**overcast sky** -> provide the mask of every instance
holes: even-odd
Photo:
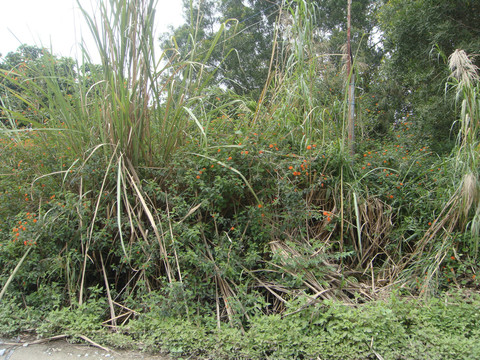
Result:
[[[0,53],[4,56],[11,51],[15,51],[21,43],[52,48],[54,54],[63,56],[74,57],[80,52],[76,45],[80,41],[82,32],[87,41],[87,47],[91,53],[95,50],[95,46],[80,12],[76,0],[0,0]],[[181,12],[182,0],[158,0],[156,17],[157,27],[157,35],[167,30],[169,25],[178,26],[183,22]],[[81,0],[80,3],[90,12],[95,8],[98,0]]]

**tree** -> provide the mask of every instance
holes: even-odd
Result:
[[[73,87],[77,74],[75,60],[65,57],[59,58],[53,55],[47,49],[23,44],[14,52],[9,52],[0,63],[0,106],[3,110],[1,121],[4,125],[15,126],[23,126],[34,122],[44,123],[49,119],[43,114],[43,109],[47,109],[49,105],[47,100],[49,91],[46,78],[53,77],[58,79],[57,84],[61,93],[69,101],[75,92]],[[8,113],[16,115],[8,117]],[[15,120],[15,125],[11,122]]]
[[[239,94],[258,93],[265,83],[273,44],[274,24],[278,14],[281,3],[279,0],[270,1],[250,0],[246,2],[239,0],[205,0],[197,3],[185,1],[184,6],[186,23],[173,30],[173,34],[162,36],[164,47],[168,47],[170,42],[168,36],[174,39],[177,50],[185,57],[195,48],[196,60],[207,64],[209,71],[215,72],[215,78],[226,87],[234,90]],[[216,38],[220,24],[225,24],[220,38]]]
[[[385,82],[383,84],[383,98],[387,100],[385,106],[397,110],[397,112],[390,112],[391,121],[399,119],[402,115],[409,114],[415,115],[419,128],[424,135],[431,135],[432,144],[439,151],[449,138],[453,145],[455,136],[451,136],[451,128],[455,115],[453,101],[445,99],[445,83],[449,74],[446,62],[447,57],[457,48],[463,49],[468,53],[476,53],[480,47],[480,2],[467,0],[391,0],[385,2],[380,11],[380,25],[383,32],[383,44],[386,54],[383,70]]]
[[[173,31],[178,51],[185,55],[193,50],[193,38],[198,56],[197,60],[203,60],[200,55],[207,53],[221,24],[225,23],[225,30],[207,61],[211,70],[215,69],[217,78],[222,84],[240,94],[254,93],[258,95],[259,91],[265,83],[273,47],[275,24],[280,12],[280,7],[286,4],[278,0],[250,0],[246,1],[236,0],[206,0],[195,2],[184,0],[184,6],[186,23]],[[319,48],[322,53],[338,54],[346,41],[346,8],[344,0],[316,0],[311,2],[316,8],[316,27],[315,36],[318,42],[324,44]],[[376,11],[378,0],[357,0],[352,3],[352,46],[363,62],[371,64],[375,68],[379,65],[378,47],[373,46],[371,40],[376,27]],[[280,26],[281,33],[288,25],[288,14],[284,11]],[[337,69],[343,65],[340,57],[334,57],[329,59],[336,64]],[[282,37],[280,33],[279,40],[289,41],[287,33]],[[162,39],[165,47],[169,42],[166,34]],[[287,6],[296,7],[295,1],[287,4]],[[281,67],[281,60],[276,65]],[[371,68],[368,74],[372,73]]]

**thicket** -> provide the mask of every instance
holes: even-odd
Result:
[[[370,358],[380,351],[385,358],[397,358],[418,351],[424,359],[478,354],[477,297],[459,298],[448,308],[452,316],[440,316],[448,309],[434,298],[447,290],[477,287],[478,254],[480,225],[478,69],[465,52],[459,50],[450,55],[446,89],[458,101],[456,144],[450,154],[433,152],[421,135],[423,127],[412,108],[399,108],[387,131],[379,134],[377,124],[387,116],[377,93],[358,88],[356,103],[356,155],[349,155],[346,131],[346,104],[343,88],[347,75],[332,54],[321,54],[315,35],[315,5],[299,0],[280,10],[289,21],[282,29],[278,21],[274,32],[273,55],[282,60],[270,67],[261,95],[256,99],[215,85],[216,75],[208,61],[228,29],[225,22],[206,46],[196,47],[196,36],[189,36],[183,52],[172,47],[156,57],[153,31],[155,1],[142,0],[101,2],[99,19],[84,12],[103,62],[93,66],[85,49],[84,64],[53,56],[47,50],[24,46],[1,63],[0,214],[0,300],[2,332],[21,331],[40,321],[37,332],[43,336],[74,329],[115,343],[139,341],[152,351],[158,346],[173,353],[226,357],[231,350],[246,358],[292,358],[309,357]],[[377,303],[395,288],[401,296],[419,297],[427,303],[391,300]],[[101,327],[117,332],[114,336],[98,331]]]

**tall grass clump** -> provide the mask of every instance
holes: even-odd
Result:
[[[479,145],[480,147],[480,79],[477,68],[472,61],[463,50],[456,50],[449,58],[449,67],[452,72],[450,76],[450,84],[455,92],[457,104],[460,104],[460,130],[458,136],[455,158],[457,177],[462,179],[459,190],[459,194],[462,200],[459,215],[462,226],[468,226],[473,236],[477,239],[475,242],[475,255],[478,251],[478,239],[480,232],[480,181],[478,173],[480,166]]]
[[[109,144],[123,155],[135,166],[141,163],[152,163],[152,145],[151,122],[156,113],[149,110],[149,105],[156,102],[155,98],[158,94],[156,78],[153,31],[154,11],[154,1],[112,1],[99,3],[99,19],[93,18],[84,10],[84,16],[94,37],[101,60],[101,75],[98,82],[92,86],[92,92],[84,96],[85,105],[92,98],[93,92],[97,92],[98,108],[93,116],[100,131],[101,144]],[[88,53],[84,51],[87,61],[89,60]]]
[[[460,127],[454,159],[454,166],[456,178],[461,180],[457,188],[458,207],[455,215],[458,219],[458,226],[469,230],[471,237],[471,249],[477,258],[480,240],[480,180],[478,170],[480,167],[480,79],[477,68],[469,56],[462,50],[457,50],[449,58],[449,67],[452,72],[450,76],[450,84],[455,92],[457,102],[460,106]]]
[[[322,109],[315,94],[318,86],[318,73],[320,64],[315,39],[316,8],[314,3],[307,1],[293,1],[286,8],[280,20],[284,23],[284,30],[281,36],[281,41],[284,45],[279,48],[277,58],[280,58],[275,71],[273,85],[270,92],[271,102],[275,105],[272,117],[275,121],[275,125],[284,132],[286,136],[295,141],[299,133],[303,136],[301,144],[303,148],[323,134],[326,124],[322,122]]]
[[[131,162],[133,166],[142,165],[151,165],[154,159],[164,163],[168,161],[173,151],[182,144],[185,129],[188,124],[182,108],[189,90],[185,83],[175,84],[173,75],[189,65],[177,56],[166,58],[166,51],[156,56],[155,33],[154,23],[156,1],[145,0],[121,1],[113,0],[99,3],[99,16],[91,15],[82,7],[84,15],[97,46],[101,58],[100,77],[83,99],[86,105],[92,97],[99,103],[91,110],[99,128],[102,143],[109,144]],[[85,59],[90,62],[88,51],[84,48]]]
[[[89,283],[101,273],[111,308],[113,303],[109,290],[113,268],[120,268],[113,282],[133,285],[122,289],[136,289],[135,284],[146,276],[147,264],[154,262],[159,265],[155,279],[161,278],[171,283],[182,279],[176,252],[173,260],[168,258],[166,245],[173,246],[173,233],[162,230],[162,222],[171,225],[170,218],[159,212],[163,205],[156,207],[143,188],[151,167],[155,165],[164,178],[169,172],[167,166],[175,153],[189,137],[196,138],[203,128],[201,122],[191,120],[189,107],[197,101],[196,97],[208,83],[211,75],[202,72],[203,64],[198,62],[193,35],[190,39],[191,51],[183,58],[175,48],[156,56],[154,21],[156,0],[112,0],[99,3],[94,16],[80,6],[100,53],[101,65],[92,64],[88,49],[82,48],[84,64],[58,60],[45,50],[39,61],[25,61],[18,67],[2,73],[2,110],[8,117],[2,123],[6,150],[28,141],[43,158],[41,162],[28,161],[31,171],[23,179],[25,188],[43,188],[32,199],[26,195],[28,211],[35,211],[45,228],[44,236],[54,231],[51,243],[58,246],[58,255],[49,254],[61,263],[62,277],[67,274],[70,300],[82,303]],[[14,155],[22,160],[17,164],[28,163],[18,150]],[[60,231],[59,219],[67,226]]]
[[[450,200],[451,210],[447,216],[451,230],[456,229],[469,232],[471,236],[470,250],[477,256],[480,237],[480,182],[478,170],[480,166],[480,100],[479,96],[480,80],[477,68],[470,57],[462,50],[457,49],[450,55],[448,64],[451,72],[447,86],[455,92],[456,104],[459,108],[459,130],[457,140],[457,144],[452,153],[452,164],[454,188],[454,193]]]
[[[444,201],[423,237],[417,244],[412,254],[413,261],[408,271],[417,271],[422,274],[426,274],[425,279],[422,283],[422,290],[425,294],[437,291],[440,284],[442,270],[451,259],[458,270],[469,268],[461,279],[462,284],[470,283],[471,279],[463,277],[471,273],[478,267],[478,253],[480,242],[480,182],[478,169],[480,165],[480,140],[479,136],[480,112],[480,100],[478,96],[480,87],[478,70],[471,58],[462,50],[457,49],[448,59],[448,65],[451,72],[445,88],[449,91],[454,91],[459,118],[453,125],[458,125],[457,143],[449,158],[445,159],[441,165],[447,172],[445,187],[438,193]],[[449,281],[456,276],[453,264],[449,264],[451,272],[447,277]],[[460,284],[455,280],[457,287]]]

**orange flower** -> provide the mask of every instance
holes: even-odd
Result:
[[[264,206],[262,204],[258,204],[258,208],[262,208]]]
[[[230,158],[229,156],[227,160],[232,160],[232,159],[231,155]]]
[[[309,145],[307,146],[307,150],[309,150],[313,147],[310,145]]]
[[[273,148],[274,146],[275,145],[271,144],[270,143],[269,148]]]
[[[288,169],[291,170],[293,169],[293,166],[289,166]]]
[[[200,179],[200,175],[197,175],[196,178],[199,179]]]

